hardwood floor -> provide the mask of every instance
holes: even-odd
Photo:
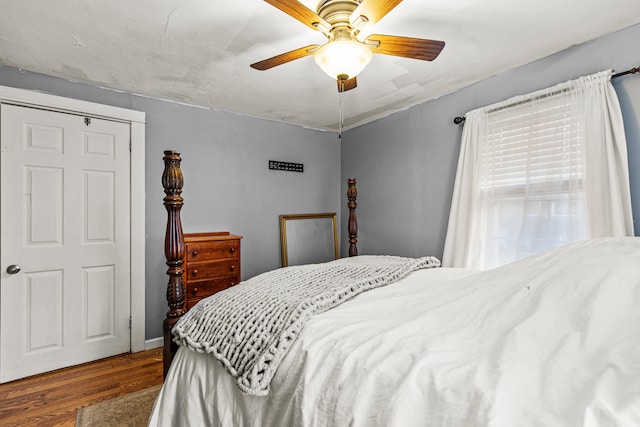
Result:
[[[162,348],[136,353],[116,356],[98,361],[27,378],[0,385],[0,426],[74,426],[77,409],[96,403],[162,383]]]

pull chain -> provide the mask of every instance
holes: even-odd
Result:
[[[341,139],[342,135],[342,131],[344,119],[343,112],[343,96],[345,84],[345,80],[340,80],[341,89],[339,92],[339,134],[338,138]]]

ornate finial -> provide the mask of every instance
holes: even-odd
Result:
[[[349,241],[349,256],[358,256],[357,244],[356,246],[358,229],[355,211],[357,206],[356,198],[357,198],[356,178],[348,178],[348,187],[347,192],[349,215],[348,227]]]

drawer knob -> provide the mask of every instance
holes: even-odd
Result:
[[[197,286],[196,288],[195,286],[192,290],[192,292],[194,295],[197,294],[198,290]]]
[[[235,269],[235,265],[231,265],[230,267],[230,271],[234,271]]]
[[[237,248],[233,247],[231,249],[230,247],[230,252],[233,253],[234,253],[236,249]]]
[[[195,249],[192,253],[192,254],[194,257],[198,255],[198,251],[196,250]]]
[[[197,275],[198,271],[199,270],[195,269],[192,271],[192,275],[195,276]]]

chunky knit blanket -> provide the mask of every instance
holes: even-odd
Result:
[[[387,256],[358,256],[325,263],[283,268],[262,274],[203,300],[182,317],[172,331],[176,342],[198,352],[211,353],[235,379],[239,387],[245,394],[268,395],[270,382],[278,366],[310,317],[334,307],[365,291],[386,285],[400,279],[415,270],[440,266],[440,261],[436,257],[410,258]]]

